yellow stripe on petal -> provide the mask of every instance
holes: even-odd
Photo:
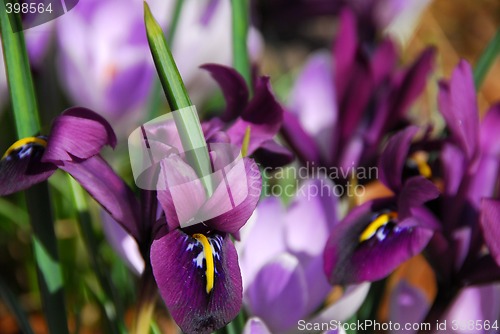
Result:
[[[241,151],[242,157],[246,157],[248,153],[249,144],[250,140],[251,128],[250,126],[247,126],[244,136],[242,144],[242,148]]]
[[[193,238],[197,239],[201,243],[203,247],[204,256],[206,261],[206,291],[208,295],[213,288],[214,284],[215,269],[214,265],[214,261],[211,246],[206,236],[197,232],[196,234],[193,234]]]
[[[398,216],[396,212],[390,212],[388,213],[384,213],[379,216],[368,225],[362,233],[359,238],[359,242],[362,242],[367,240],[374,236],[379,228],[385,225],[391,221],[392,220],[396,219]]]
[[[28,144],[36,144],[45,147],[47,146],[47,141],[44,139],[37,137],[27,137],[17,141],[10,146],[5,153],[2,158],[3,159],[11,154],[12,152],[17,150]]]

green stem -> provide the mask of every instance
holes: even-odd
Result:
[[[190,99],[167,43],[161,28],[154,18],[146,2],[144,4],[144,12],[147,35],[154,62],[168,102],[173,113],[173,117],[181,140],[182,145],[189,163],[203,183],[208,196],[213,193],[213,187],[209,178],[203,177],[211,174],[211,169],[209,156],[205,140],[198,115]]]
[[[100,258],[97,253],[99,248],[99,244],[92,227],[92,223],[84,191],[81,187],[69,174],[68,177],[73,195],[74,205],[78,212],[78,222],[86,249],[90,256],[91,264],[103,292],[103,297],[100,299],[103,304],[109,327],[113,333],[121,333],[119,325],[123,323],[121,303],[109,278],[104,272],[101,264]],[[115,303],[111,302],[115,299]]]
[[[57,241],[55,234],[48,187],[47,183],[43,182],[26,191],[26,198],[33,234],[32,238],[34,251],[34,255],[37,267],[37,274],[43,307],[50,333],[68,333],[65,303],[63,289],[63,278],[61,266],[58,256]],[[40,123],[32,78],[22,30],[14,33],[11,26],[20,25],[20,15],[15,13],[7,14],[4,0],[0,13],[0,26],[5,64],[18,138],[30,137],[40,132]]]
[[[488,44],[478,61],[475,68],[474,73],[474,79],[476,90],[479,90],[490,68],[494,62],[500,52],[500,28],[492,39]]]
[[[247,44],[249,24],[248,4],[247,0],[231,0],[232,10],[232,29],[233,51],[233,63],[234,67],[244,78],[250,90],[252,89],[251,78],[251,70]]]

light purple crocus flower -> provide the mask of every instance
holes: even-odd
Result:
[[[323,264],[322,253],[329,234],[335,231],[335,225],[337,221],[337,200],[333,191],[331,181],[325,179],[309,180],[298,190],[297,195],[288,208],[284,207],[279,199],[273,197],[265,199],[261,202],[249,224],[242,229],[241,242],[238,246],[244,287],[244,299],[250,313],[263,321],[272,333],[281,333],[296,330],[298,321],[302,319],[312,323],[329,321],[333,319],[345,321],[358,309],[367,293],[369,285],[348,287],[343,297],[316,316],[312,315],[322,304],[331,288],[322,270]]]
[[[360,166],[373,166],[379,151],[381,141],[388,132],[401,128],[407,123],[406,116],[411,105],[423,90],[428,75],[432,67],[434,51],[430,49],[424,51],[416,62],[409,67],[401,69],[397,68],[397,50],[388,38],[368,51],[357,37],[356,19],[352,12],[346,10],[341,13],[339,30],[332,55],[321,52],[312,56],[299,76],[290,97],[289,107],[290,113],[285,113],[284,124],[284,134],[303,162],[308,162],[327,167],[333,166],[346,170]]]
[[[75,103],[87,106],[103,115],[126,135],[134,128],[144,113],[139,111],[145,107],[156,75],[146,36],[143,14],[143,0],[89,0],[82,1],[71,11],[59,19],[57,25],[61,82],[69,96]],[[230,24],[230,5],[228,1],[188,0],[184,2],[174,41],[171,49],[184,82],[195,104],[199,104],[214,88],[208,74],[198,68],[202,63],[214,62],[229,65],[231,61],[231,39],[230,32],[227,28]],[[149,0],[149,4],[160,19],[160,24],[164,29],[168,27],[176,1]],[[259,45],[255,31],[251,30],[251,45]],[[258,52],[258,47],[252,47],[254,53]]]
[[[130,112],[143,106],[149,93],[155,73],[146,38],[142,14],[142,2],[131,0],[112,0],[106,1],[91,0],[80,2],[74,9],[58,19],[57,28],[60,69],[59,75],[66,91],[75,103],[89,107],[97,111],[115,124],[126,115],[127,123],[135,123]],[[119,127],[127,127],[122,123]]]

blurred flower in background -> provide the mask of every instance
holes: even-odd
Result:
[[[150,53],[143,21],[143,2],[138,0],[112,0],[106,1],[90,0],[83,1],[73,10],[58,20],[57,28],[59,55],[59,74],[62,85],[74,103],[87,106],[101,114],[114,124],[119,133],[127,134],[142,119],[146,117],[145,109],[157,76]],[[215,87],[208,74],[198,67],[209,62],[231,65],[231,31],[227,28],[231,22],[229,0],[190,0],[183,3],[171,49],[194,104],[199,104],[208,97]],[[150,0],[150,4],[164,30],[168,32],[171,23],[176,1]],[[252,29],[249,36],[249,45],[253,55],[258,55],[260,42],[256,32]]]

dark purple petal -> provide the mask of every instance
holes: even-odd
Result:
[[[304,313],[307,302],[307,295],[306,290],[307,286],[301,266],[297,258],[287,253],[283,253],[276,258],[268,263],[260,270],[255,279],[246,292],[245,299],[247,300],[250,311],[253,315],[263,319],[273,333],[283,333],[295,326],[298,320],[302,319],[307,315]]]
[[[380,175],[380,179],[387,187],[396,192],[401,189],[403,180],[402,177],[403,171],[413,137],[415,136],[418,131],[418,127],[414,126],[410,126],[405,129],[397,133],[390,138],[386,146],[379,159]]]
[[[356,27],[355,17],[351,11],[347,10],[343,10],[340,15],[340,19],[338,37],[335,44],[333,52],[334,53],[335,79],[335,85],[338,98],[341,99],[345,96],[347,90],[350,84],[346,78],[350,78],[350,74],[353,66],[358,46],[357,30]]]
[[[88,109],[78,107],[67,110],[55,119],[48,140],[48,144],[42,161],[56,163],[60,161],[72,161],[73,157],[81,159],[86,159],[99,153],[103,146],[108,145],[114,147],[116,144],[116,137],[110,125],[103,117]]]
[[[215,210],[220,210],[222,202],[227,195],[228,187],[230,188],[232,199],[242,199],[242,201],[233,208],[220,215],[205,222],[205,224],[219,231],[231,233],[235,233],[243,226],[253,213],[260,197],[262,184],[260,172],[258,167],[253,160],[244,157],[244,169],[237,166],[227,173],[225,182],[221,183],[212,196],[204,205],[200,211],[207,215]]]
[[[500,127],[500,103],[491,107],[486,114],[481,123],[480,129],[480,133],[481,145],[482,150],[485,154],[498,156],[500,153],[500,134],[498,130]]]
[[[0,160],[0,196],[11,194],[28,188],[35,184],[44,181],[50,177],[57,168],[52,163],[42,163],[40,160],[45,150],[44,146],[33,142],[29,142],[14,150]],[[44,138],[37,138],[35,139],[45,142]]]
[[[423,250],[433,235],[433,230],[416,226],[400,226],[399,222],[392,225],[388,224],[378,229],[376,233],[367,240],[361,241],[360,237],[374,219],[374,214],[379,213],[382,209],[390,207],[391,199],[380,201],[368,202],[354,209],[339,223],[330,236],[324,254],[324,269],[331,284],[347,284],[378,280],[387,276],[401,264]]]
[[[402,220],[412,216],[412,208],[420,207],[425,203],[436,198],[440,195],[439,191],[435,185],[430,181],[420,176],[415,176],[406,181],[399,195],[398,202],[399,219]]]
[[[434,48],[427,48],[420,56],[410,68],[406,70],[398,87],[393,106],[393,110],[391,115],[397,115],[400,117],[404,116],[408,111],[410,106],[422,92],[433,67],[436,51]],[[398,117],[394,118],[398,120]]]
[[[443,174],[444,184],[444,194],[448,195],[453,196],[457,193],[465,172],[467,166],[466,164],[464,152],[458,147],[450,143],[446,143],[442,148],[440,157],[443,170],[447,172]]]
[[[241,146],[247,128],[250,127],[250,140],[247,154],[251,155],[263,143],[273,138],[278,132],[282,124],[284,110],[272,93],[268,77],[261,77],[256,81],[254,96],[247,106],[240,117],[236,121],[227,131],[228,135],[231,137],[231,141],[234,145]]]
[[[111,216],[117,222],[131,235],[140,243],[145,236],[141,234],[142,230],[140,225],[139,210],[138,202],[130,188],[124,182],[102,158],[97,155],[85,160],[79,161],[62,161],[58,167],[73,176],[80,184]]]
[[[397,53],[396,48],[393,42],[387,37],[378,47],[373,55],[371,64],[372,66],[372,71],[373,81],[376,86],[381,83],[383,79],[387,77],[392,71],[396,64],[397,57]]]
[[[274,140],[269,140],[262,143],[259,148],[254,152],[253,157],[262,164],[267,167],[277,167],[284,166],[292,162],[294,158],[294,156],[292,152],[286,148],[280,145]]]
[[[476,100],[476,96],[473,78],[472,70],[470,66],[466,61],[462,60],[453,72],[450,82],[440,82],[440,86],[438,98],[439,109],[444,118],[451,133],[452,138],[462,149],[469,160],[476,154],[479,138],[478,129],[479,131],[479,115]]]
[[[207,70],[216,81],[221,88],[226,102],[226,109],[221,117],[222,120],[226,121],[232,121],[242,114],[248,102],[249,94],[245,81],[241,75],[234,69],[226,66],[215,64],[208,64],[201,66],[201,68]]]
[[[284,112],[284,120],[282,130],[283,134],[290,145],[296,153],[300,159],[304,162],[320,162],[320,152],[318,147],[314,139],[304,129],[300,123],[296,115],[295,115],[290,112]]]
[[[492,256],[495,260],[499,267],[500,265],[500,201],[496,200],[488,199],[483,199],[481,203],[481,213],[480,224],[482,228],[485,241],[489,249]]]
[[[209,235],[208,239],[214,251],[214,257],[215,275],[213,289],[207,294],[206,261],[202,244],[196,239],[176,228],[162,237],[153,241],[151,248],[151,263],[154,275],[162,297],[172,317],[185,333],[210,333],[222,327],[231,321],[239,313],[242,303],[242,285],[236,250],[228,235],[222,236],[218,234]]]

